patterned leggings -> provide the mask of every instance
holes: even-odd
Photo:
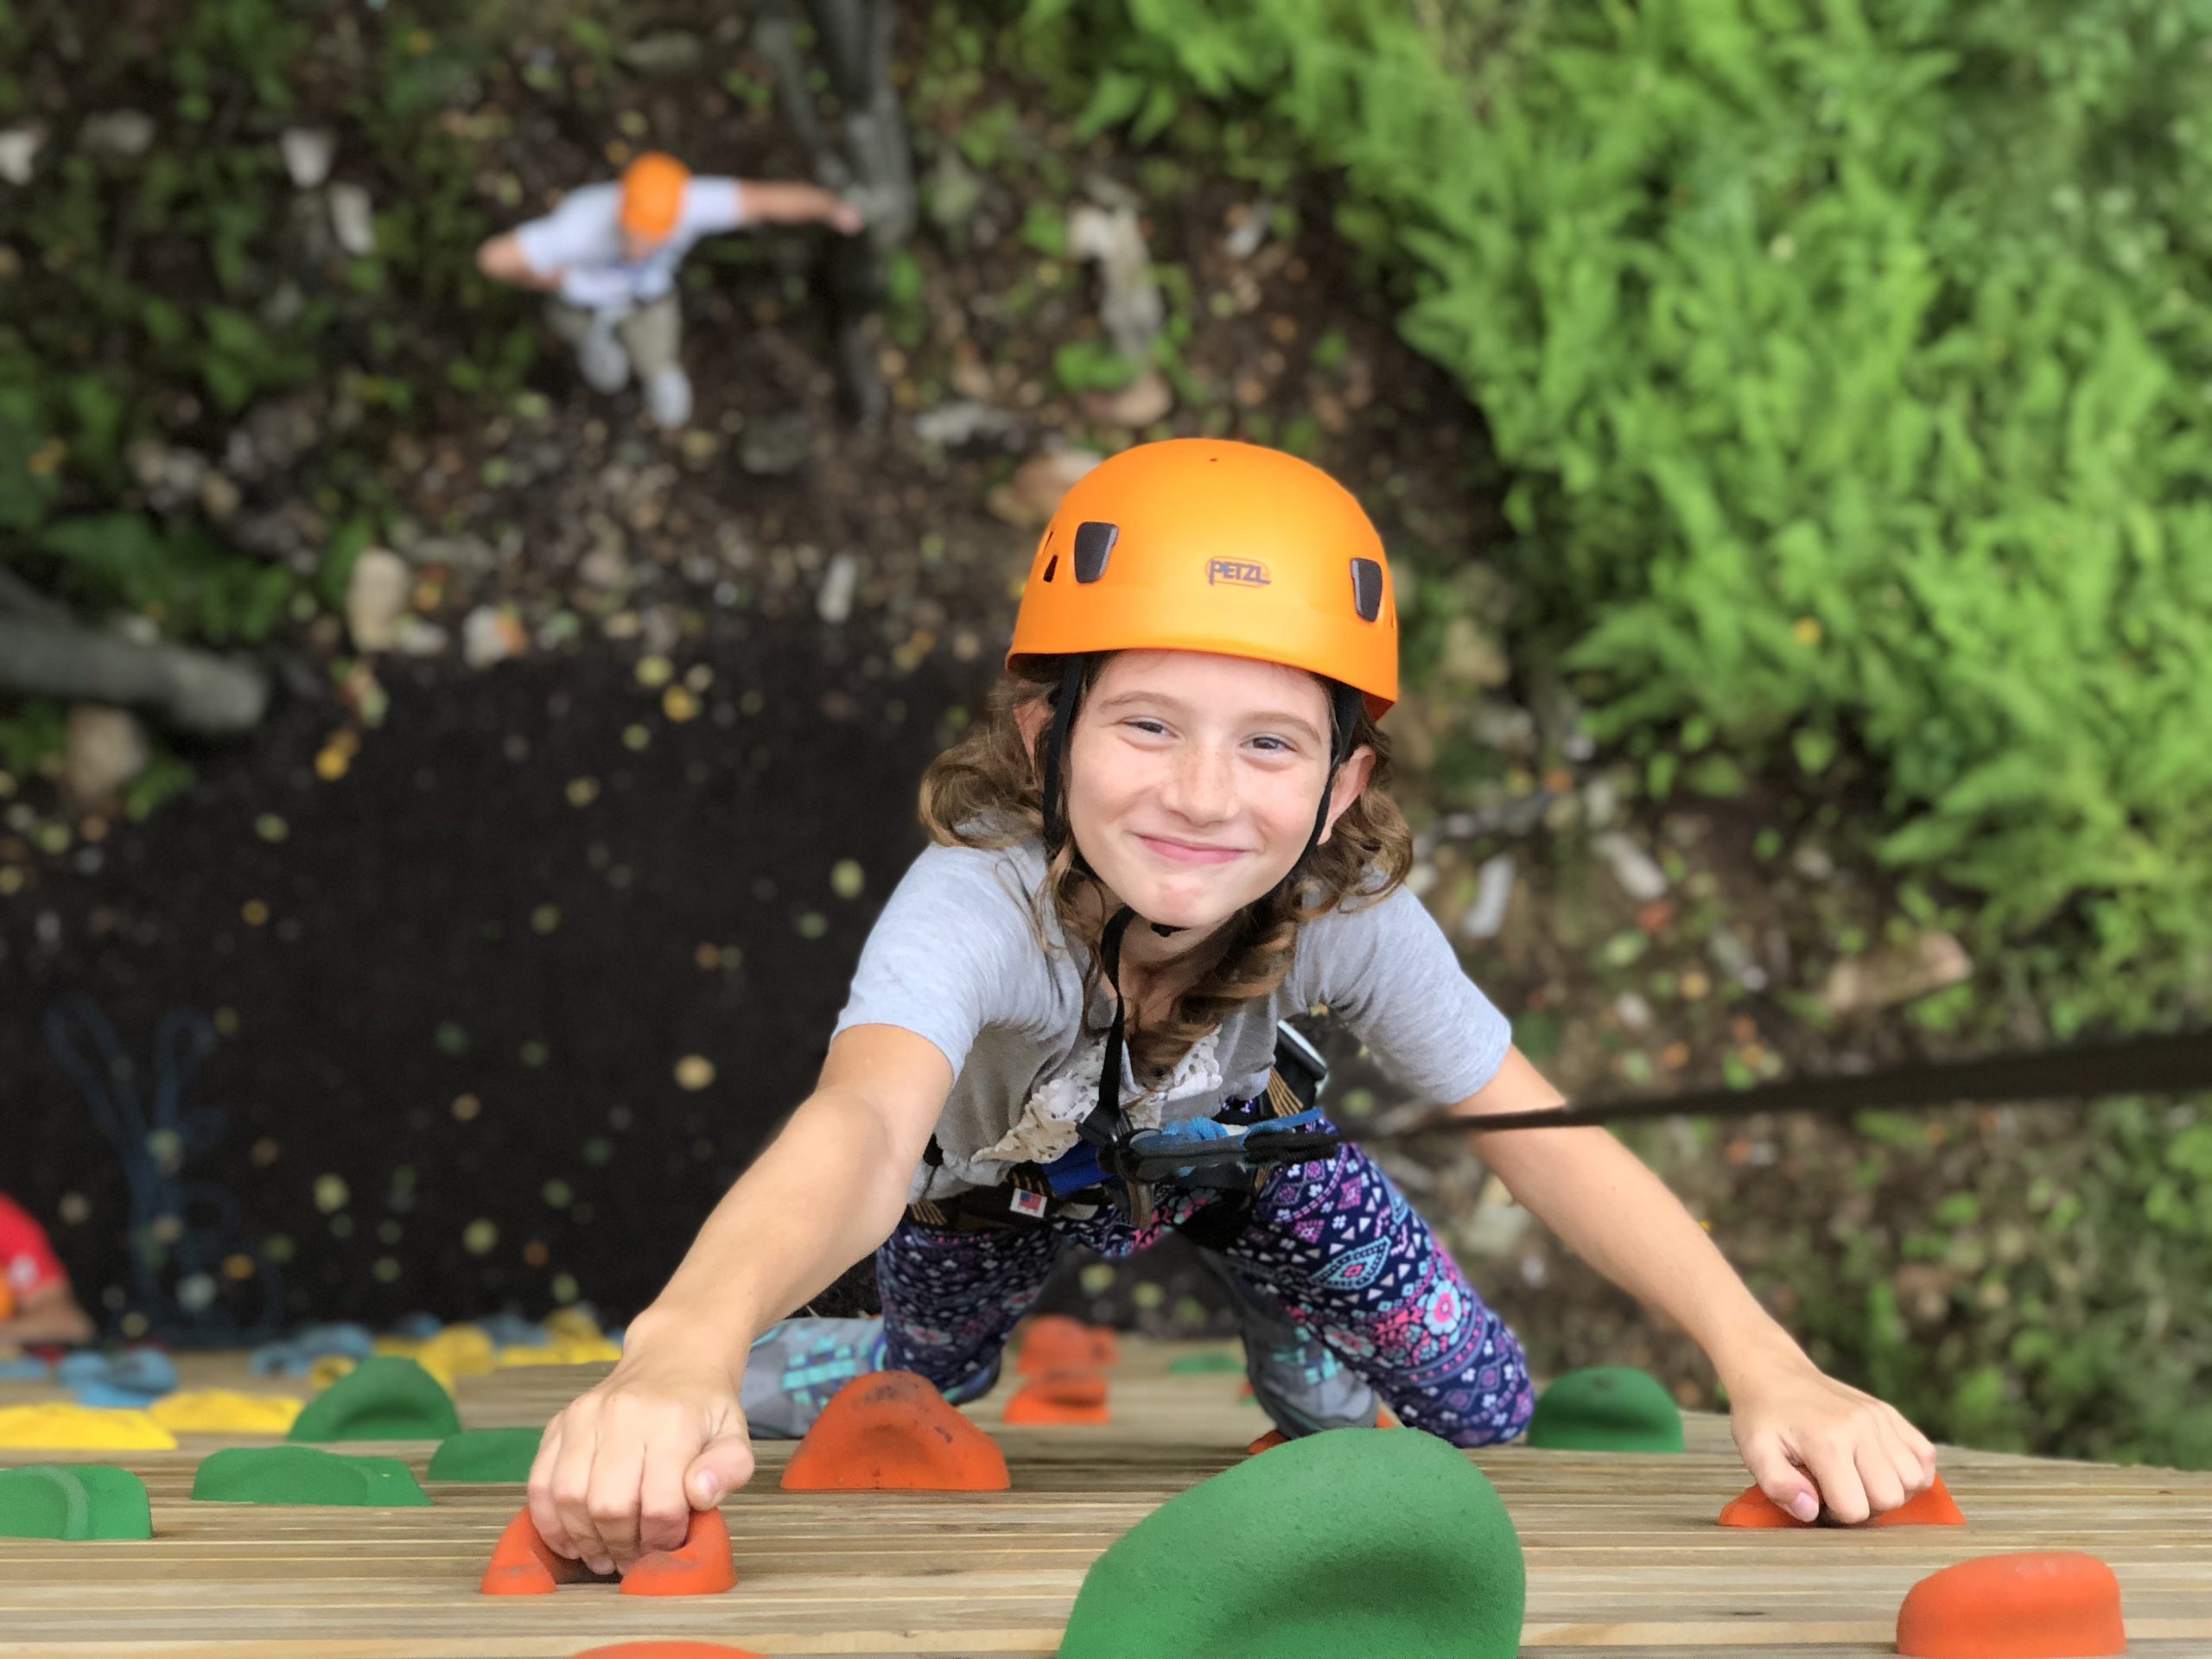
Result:
[[[1282,1167],[1256,1193],[1249,1225],[1221,1250],[1249,1290],[1269,1300],[1364,1377],[1404,1423],[1464,1446],[1495,1443],[1521,1433],[1533,1411],[1533,1393],[1519,1341],[1483,1302],[1389,1178],[1362,1150],[1346,1144],[1322,1160]],[[903,1222],[877,1253],[877,1271],[886,1320],[886,1366],[918,1372],[957,1400],[988,1389],[1007,1335],[1036,1299],[1058,1253],[1076,1243],[1112,1259],[1136,1253],[1223,1197],[1156,1188],[1156,1223],[1135,1229],[1109,1211],[1083,1220],[1054,1216],[1039,1226],[961,1233]]]

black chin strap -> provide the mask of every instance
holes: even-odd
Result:
[[[1126,1029],[1124,1007],[1118,983],[1118,964],[1122,938],[1136,912],[1125,906],[1107,923],[1100,939],[1100,951],[1107,985],[1114,998],[1114,1011],[1107,1035],[1098,1094],[1095,1108],[1077,1127],[1082,1140],[1101,1148],[1112,1147],[1118,1139],[1121,1124],[1120,1092]]]
[[[1332,733],[1330,764],[1309,842],[1300,855],[1300,861],[1318,846],[1326,829],[1336,776],[1351,753],[1357,734],[1357,723],[1363,704],[1362,695],[1355,687],[1331,681]]]
[[[1124,904],[1108,922],[1102,933],[1099,950],[1107,986],[1114,999],[1114,1011],[1108,1032],[1096,1104],[1077,1128],[1083,1141],[1104,1148],[1115,1145],[1121,1128],[1120,1088],[1126,1037],[1125,1009],[1117,979],[1122,942],[1136,913]],[[1042,833],[1048,862],[1071,833],[1062,805],[1062,775],[1070,731],[1090,658],[1078,653],[1069,658],[1057,692],[1041,765]],[[1354,747],[1362,694],[1351,686],[1331,681],[1332,729],[1330,763],[1310,839],[1300,856],[1300,862],[1318,845],[1326,829],[1335,779]],[[1152,921],[1154,932],[1166,938],[1184,930]],[[1079,848],[1073,856],[1077,867],[1090,873]]]
[[[1041,789],[1042,834],[1048,862],[1071,833],[1063,809],[1061,775],[1076,704],[1080,699],[1088,658],[1077,653],[1068,658],[1060,684],[1055,693],[1052,720],[1046,735],[1042,766]],[[1075,853],[1077,862],[1082,864],[1080,849]]]

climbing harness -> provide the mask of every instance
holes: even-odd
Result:
[[[1346,1144],[1370,1147],[1414,1143],[1435,1136],[1601,1126],[1676,1117],[1734,1119],[1770,1113],[1840,1116],[1866,1110],[1912,1111],[1976,1103],[2019,1103],[2212,1091],[2212,1030],[2187,1031],[1910,1065],[1867,1074],[1783,1080],[1742,1089],[1721,1088],[1477,1116],[1446,1114],[1398,1128],[1341,1128],[1325,1122],[1316,1104],[1328,1068],[1305,1039],[1287,1025],[1279,1027],[1274,1069],[1263,1102],[1234,1103],[1217,1116],[1134,1133],[1112,1131],[1105,1087],[1077,1149],[1034,1175],[1027,1206],[1018,1198],[1007,1220],[1039,1220],[1058,1211],[1052,1173],[1065,1166],[1096,1172],[1097,1182],[1078,1194],[1077,1213],[1089,1216],[1120,1186],[1141,1190],[1155,1185],[1249,1193],[1274,1167],[1322,1158]],[[1014,1188],[1001,1187],[945,1201],[982,1217],[1007,1210]]]

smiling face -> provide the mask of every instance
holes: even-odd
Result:
[[[1330,704],[1320,681],[1300,670],[1233,657],[1188,652],[1126,651],[1110,657],[1081,702],[1069,743],[1068,816],[1076,845],[1111,893],[1147,920],[1180,928],[1211,927],[1267,893],[1287,875],[1306,848],[1328,772]],[[1332,796],[1331,823],[1356,799],[1373,767],[1374,752],[1363,745],[1338,772]],[[1023,723],[1033,741],[1046,717],[1041,702]]]

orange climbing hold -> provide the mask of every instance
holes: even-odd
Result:
[[[1069,1369],[1034,1375],[1007,1401],[1002,1420],[1008,1424],[1103,1424],[1110,1421],[1105,1376],[1096,1370]]]
[[[1939,1475],[1929,1488],[1895,1509],[1873,1516],[1863,1525],[1874,1527],[1921,1525],[1963,1526],[1966,1520]],[[1804,1529],[1817,1523],[1800,1521],[1777,1504],[1755,1485],[1726,1505],[1717,1519],[1719,1525],[1739,1528],[1777,1528]]]
[[[509,1595],[550,1593],[559,1586],[597,1579],[582,1562],[557,1554],[544,1543],[526,1508],[512,1521],[499,1539],[480,1585],[480,1594]]]
[[[1246,1448],[1248,1455],[1254,1455],[1287,1443],[1288,1437],[1279,1428],[1271,1430],[1250,1442]],[[1395,1429],[1403,1427],[1386,1408],[1378,1410],[1377,1422],[1373,1427],[1382,1429]]]
[[[664,1597],[711,1595],[731,1590],[737,1582],[727,1525],[719,1510],[692,1510],[685,1541],[674,1550],[652,1552],[639,1559],[624,1575],[621,1588],[624,1594]]]
[[[766,1659],[753,1651],[717,1643],[690,1640],[672,1639],[626,1642],[589,1649],[572,1656],[572,1659]]]
[[[780,1483],[783,1490],[1007,1491],[1011,1484],[1004,1457],[987,1434],[945,1402],[932,1384],[915,1373],[894,1370],[867,1374],[850,1380],[828,1402],[786,1465]]]
[[[726,1524],[719,1510],[693,1511],[686,1540],[677,1550],[649,1553],[633,1564],[620,1582],[622,1593],[651,1596],[686,1596],[719,1593],[733,1587],[736,1581]],[[580,1561],[559,1555],[545,1544],[525,1508],[508,1526],[498,1543],[479,1586],[482,1594],[511,1595],[550,1593],[562,1585],[612,1580],[592,1572]]]
[[[1897,1617],[1897,1651],[1916,1659],[2077,1659],[2126,1651],[2118,1580],[2108,1566],[2094,1556],[2076,1552],[2025,1552],[1976,1558],[1947,1567],[1917,1582],[1906,1595]]]
[[[1088,1325],[1066,1316],[1048,1314],[1032,1317],[1024,1326],[1014,1367],[1018,1376],[1037,1376],[1056,1371],[1084,1370],[1114,1365],[1119,1358],[1116,1335],[1109,1328]]]

